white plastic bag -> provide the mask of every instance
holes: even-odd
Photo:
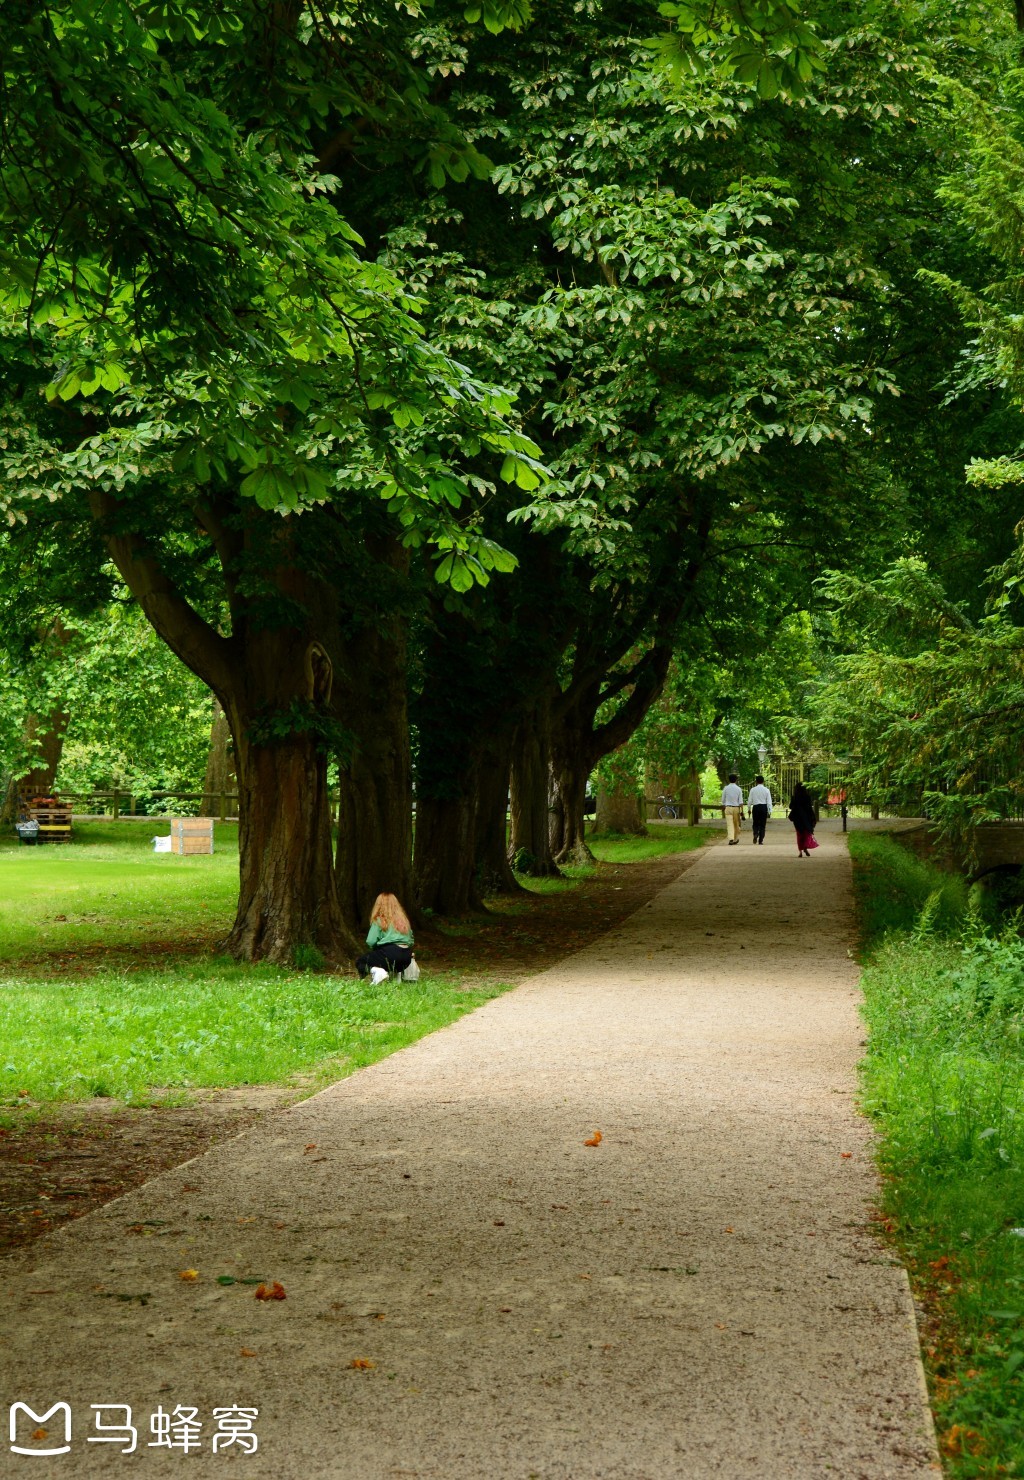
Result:
[[[155,836],[152,840],[154,851],[160,853],[170,853],[172,850],[172,839],[170,835],[165,836]]]
[[[406,982],[415,982],[419,980],[420,976],[420,970],[414,956],[409,965],[401,974],[402,980]]]

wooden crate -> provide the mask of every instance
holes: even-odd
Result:
[[[28,807],[29,820],[35,820],[39,826],[38,842],[56,842],[70,841],[72,834],[72,807],[70,803],[61,802],[54,798],[40,798],[34,800]]]
[[[170,822],[171,830],[171,852],[180,855],[212,855],[214,851],[214,820],[210,818],[172,818]]]

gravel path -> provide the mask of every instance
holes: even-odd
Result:
[[[771,824],[766,847],[718,845],[620,928],[472,1015],[5,1261],[1,1391],[41,1412],[60,1399],[73,1408],[71,1454],[53,1459],[15,1457],[0,1439],[0,1474],[87,1477],[237,1473],[280,1480],[506,1480],[783,1480],[912,1478],[936,1473],[906,1277],[864,1228],[875,1189],[868,1128],[854,1108],[859,1041],[848,854],[833,830],[810,860],[797,860],[789,824]],[[140,1444],[129,1458],[119,1443],[93,1443],[91,1404],[131,1404]],[[201,1450],[151,1446],[150,1414],[183,1408],[203,1422]],[[212,1445],[214,1408],[257,1407],[258,1452]],[[282,1284],[287,1299],[259,1302],[246,1278]],[[18,1440],[36,1451],[63,1441],[59,1413],[44,1440]]]

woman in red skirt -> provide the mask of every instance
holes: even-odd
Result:
[[[802,782],[795,785],[791,800],[788,818],[794,824],[799,857],[810,856],[810,850],[819,846],[813,835],[816,821],[812,798]]]

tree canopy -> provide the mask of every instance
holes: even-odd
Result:
[[[45,561],[82,591],[82,621],[102,622],[115,585],[128,591],[163,642],[219,700],[231,727],[239,776],[242,890],[231,950],[283,960],[307,942],[335,958],[351,948],[367,904],[385,884],[421,908],[464,910],[488,888],[510,888],[504,805],[512,781],[512,849],[546,872],[581,852],[585,779],[673,698],[691,738],[723,725],[722,684],[745,688],[748,716],[764,712],[743,667],[755,652],[788,663],[780,632],[807,632],[806,612],[847,600],[825,569],[882,596],[886,566],[944,574],[949,606],[990,639],[977,590],[985,569],[1009,558],[1019,460],[1019,47],[1013,8],[991,0],[932,5],[725,0],[652,6],[621,0],[370,3],[351,10],[234,0],[207,17],[179,3],[66,0],[43,9],[15,1],[0,16],[5,78],[0,164],[0,500],[9,523],[5,561]],[[332,844],[326,782],[333,761],[342,789],[338,842]],[[46,622],[17,602],[24,651],[42,642]],[[849,677],[834,629],[821,660]]]

